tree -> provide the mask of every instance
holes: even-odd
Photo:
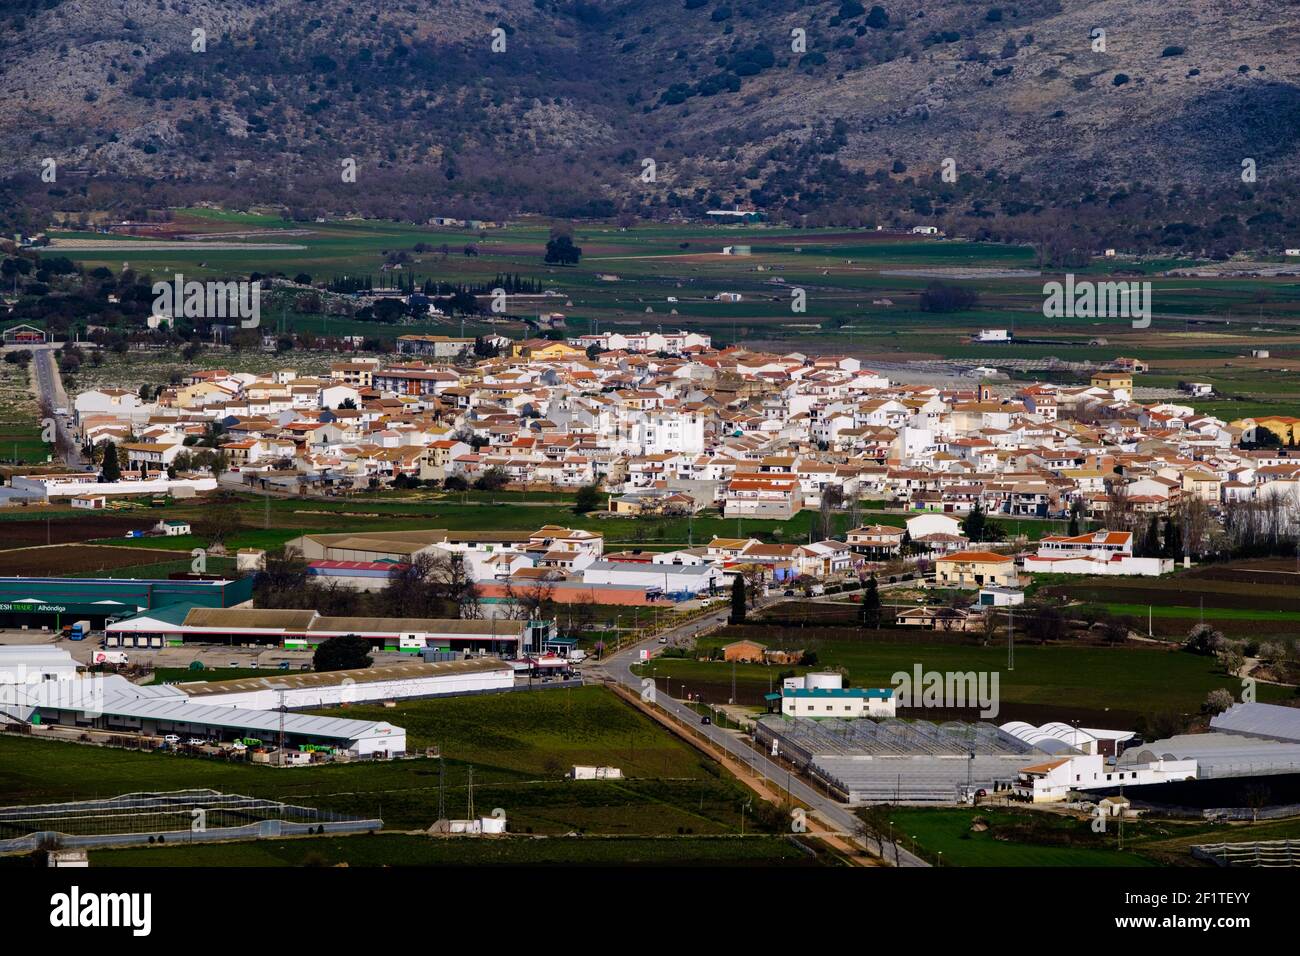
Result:
[[[576,514],[584,514],[598,509],[601,503],[600,498],[599,486],[593,483],[579,488],[576,494],[574,510]]]
[[[864,627],[875,628],[880,627],[881,611],[881,602],[876,578],[873,574],[868,581],[863,594],[860,612],[860,622]]]
[[[101,474],[100,478],[101,482],[115,482],[121,480],[121,468],[117,446],[111,439],[103,443]]]
[[[242,526],[242,519],[239,512],[237,499],[230,496],[221,496],[209,508],[205,509],[205,524],[214,544],[225,544]]]
[[[820,522],[820,530],[823,541],[833,537],[835,530],[834,512],[839,510],[843,507],[844,499],[843,488],[839,485],[828,485],[822,489],[819,512]]]
[[[953,312],[973,309],[978,303],[978,293],[975,289],[941,282],[932,282],[922,291],[919,302],[921,310],[933,312]]]
[[[1213,715],[1218,715],[1234,705],[1233,695],[1226,689],[1220,688],[1210,691],[1206,696],[1203,706],[1204,711]]]
[[[475,490],[492,491],[502,490],[509,481],[509,476],[502,468],[494,466],[473,482]]]
[[[349,634],[330,638],[318,645],[313,655],[313,669],[318,672],[368,668],[371,664],[369,643],[365,639],[353,634]]]
[[[1064,617],[1058,609],[1050,605],[1036,608],[1028,618],[1026,629],[1029,638],[1040,644],[1061,640],[1065,635],[1066,630]]]
[[[290,596],[302,592],[309,583],[308,565],[298,550],[293,548],[284,548],[277,552],[268,553],[263,568],[255,575],[253,596],[255,606],[272,608],[292,606],[286,603]]]
[[[1184,650],[1196,654],[1206,656],[1214,654],[1222,647],[1224,639],[1223,634],[1207,624],[1197,624],[1189,631],[1188,636],[1184,643]]]
[[[743,576],[737,574],[734,578],[731,595],[731,601],[730,624],[741,624],[745,622],[747,611],[746,584]]]
[[[546,245],[545,260],[546,264],[567,265],[577,265],[580,260],[582,249],[574,245],[572,237],[566,233],[554,232]]]
[[[978,542],[983,540],[986,524],[986,516],[979,502],[977,502],[962,522],[963,533],[973,542]]]

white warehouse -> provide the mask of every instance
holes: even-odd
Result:
[[[171,684],[194,702],[210,706],[235,707],[256,710],[277,710],[281,705],[290,710],[367,702],[477,693],[511,689],[514,683],[513,667],[502,659],[474,658],[432,663],[410,662],[331,672],[287,673],[219,681]]]

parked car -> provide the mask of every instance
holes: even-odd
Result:
[[[181,738],[177,735],[169,734],[164,736],[163,741],[169,746],[174,746],[180,743]]]
[[[197,747],[206,745],[206,741],[200,738],[192,737],[185,741],[187,746]]]

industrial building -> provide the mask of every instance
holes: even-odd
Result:
[[[1211,719],[1210,726],[1215,732],[1290,743],[1300,743],[1300,709],[1276,705],[1257,703],[1237,703]]]
[[[1128,743],[1136,737],[1134,732],[1075,727],[1058,721],[1036,726],[1020,721],[1010,721],[1000,725],[1000,729],[1048,753],[1065,753],[1074,752],[1089,755],[1117,756]]]
[[[61,726],[160,737],[171,734],[217,742],[253,738],[277,745],[282,738],[286,750],[305,745],[332,747],[360,756],[393,756],[406,752],[406,731],[385,721],[370,721],[208,704],[173,685],[139,686],[119,676],[111,675],[72,682],[87,685],[85,694],[68,694],[64,690],[69,682],[53,681],[27,688],[15,701],[2,704],[0,716],[35,726]]]
[[[1197,779],[1205,781],[1221,778],[1300,774],[1300,744],[1234,734],[1215,733],[1180,735],[1151,742],[1128,750],[1118,760],[1121,767],[1134,763],[1143,763],[1162,758],[1194,760],[1198,766]]]
[[[0,645],[0,685],[11,684],[24,684],[71,680],[77,677],[79,665],[69,652],[49,644],[32,645]]]
[[[844,688],[841,672],[824,672],[784,678],[780,694],[767,695],[769,705],[779,700],[781,713],[789,717],[856,719],[866,717],[893,717],[897,714],[894,688]]]
[[[326,617],[313,610],[197,607],[189,604],[173,604],[154,611],[144,611],[111,623],[105,630],[105,645],[111,647],[134,647],[206,643],[278,645],[288,649],[308,649],[332,637],[355,635],[368,640],[376,649],[416,653],[426,648],[483,653],[501,657],[517,657],[528,651],[540,650],[544,642],[553,636],[554,621],[539,621],[388,618]]]
[[[1050,756],[1043,750],[988,723],[966,722],[935,724],[929,721],[812,719],[765,716],[756,722],[756,739],[774,755],[782,756],[837,796],[852,804],[880,802],[956,802],[963,792],[975,789],[1010,790],[1023,767],[1040,762]]]
[[[1,577],[0,582],[0,627],[56,631],[76,620],[90,620],[92,629],[101,629],[107,623],[146,611],[181,604],[191,607],[228,608],[252,600],[252,577],[235,580],[162,580],[115,578]]]
[[[646,595],[663,595],[676,601],[713,593],[723,584],[724,572],[714,565],[695,565],[643,564],[621,561],[596,560],[586,566],[583,572],[583,583],[591,585],[624,585],[642,589]]]
[[[511,689],[514,685],[514,668],[500,659],[476,658],[431,663],[411,662],[329,672],[298,672],[216,681],[170,684],[196,704],[256,710],[299,709],[378,701],[472,694]]]

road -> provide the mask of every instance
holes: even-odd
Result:
[[[67,394],[64,390],[54,355],[54,345],[41,348],[33,348],[33,365],[37,386],[37,398],[42,408],[56,409],[62,407],[71,410]],[[80,470],[84,467],[79,445],[68,430],[68,418],[56,414],[55,419],[60,438],[56,445],[66,449],[64,459],[70,470]]]
[[[850,835],[854,834],[858,819],[845,805],[817,790],[802,778],[793,774],[735,735],[712,724],[704,725],[698,713],[663,692],[655,692],[655,703],[692,731],[697,731],[718,747],[732,754],[770,782],[774,790],[787,789],[791,796],[808,807],[830,827]],[[627,648],[595,664],[585,664],[586,676],[612,680],[641,696],[643,678],[633,673],[631,667],[639,662],[639,652],[643,649],[658,649],[657,636]],[[687,639],[696,632],[722,622],[729,615],[729,605],[710,615],[661,633],[672,643]],[[886,842],[883,857],[888,861],[895,859],[895,851],[900,866],[925,867],[930,865],[905,849]]]

